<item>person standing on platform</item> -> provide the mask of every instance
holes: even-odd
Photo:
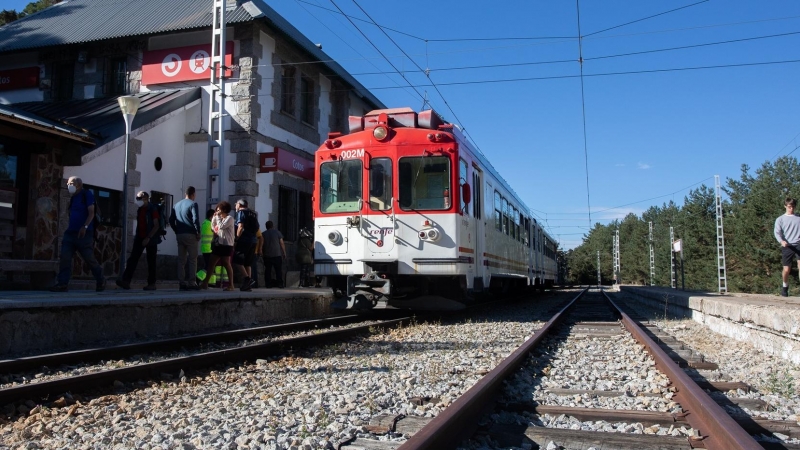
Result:
[[[286,251],[283,237],[280,231],[275,229],[272,221],[265,222],[266,230],[263,234],[264,241],[263,258],[265,269],[265,287],[269,288],[273,287],[284,288],[284,282],[282,272],[282,263],[286,256]],[[275,268],[275,281],[272,280],[272,269]]]
[[[203,268],[203,272],[198,272],[197,278],[201,280],[205,278],[205,274],[209,272],[214,273],[214,268],[210,267],[211,251],[211,246],[214,234],[211,222],[211,220],[214,215],[214,209],[208,209],[206,213],[206,219],[201,225],[201,235],[200,250],[202,254],[204,263]],[[216,278],[213,274],[210,280],[210,284],[216,284]]]
[[[197,271],[198,244],[201,238],[201,227],[199,219],[199,209],[195,199],[195,189],[192,185],[185,190],[185,198],[174,205],[168,223],[176,235],[178,247],[178,259],[177,264],[179,287],[180,291],[197,290],[200,289],[195,280]],[[189,275],[186,275],[186,266],[187,254],[189,259],[188,263]]]
[[[312,287],[313,285],[311,281],[311,269],[313,265],[313,240],[312,233],[304,227],[299,233],[300,237],[295,255],[296,257],[296,261],[300,266],[299,287]]]
[[[161,220],[158,205],[149,201],[149,194],[143,190],[136,194],[137,216],[137,223],[136,232],[131,253],[127,261],[125,271],[121,278],[116,281],[116,285],[126,290],[130,289],[130,283],[142,253],[146,251],[146,256],[148,269],[147,284],[143,290],[156,290],[156,264],[157,246],[161,241]]]
[[[800,259],[797,258],[800,253],[800,216],[795,214],[795,210],[797,203],[796,199],[787,196],[784,203],[786,213],[776,219],[774,229],[774,236],[781,246],[782,256],[782,277],[783,285],[781,291],[781,296],[788,297],[788,284],[792,263],[796,260],[800,271]]]
[[[94,255],[94,233],[96,224],[95,217],[95,201],[93,193],[89,190],[83,188],[82,179],[73,176],[68,179],[67,183],[68,191],[71,195],[68,208],[69,216],[69,224],[62,241],[59,270],[56,284],[48,289],[53,292],[68,292],[68,286],[71,276],[74,252],[78,251],[89,266],[96,280],[96,291],[100,292],[105,289],[106,283],[102,270]]]
[[[222,201],[217,204],[214,216],[212,220],[212,225],[215,235],[214,243],[212,243],[212,254],[209,266],[215,267],[218,261],[225,268],[229,281],[229,285],[225,290],[230,291],[234,291],[233,280],[233,271],[230,260],[233,249],[235,231],[234,230],[234,220],[229,214],[231,210],[231,205],[226,201]],[[212,275],[212,271],[207,271],[206,276],[201,285],[201,289],[207,289],[209,280]]]
[[[243,199],[239,199],[236,203],[236,220],[235,224],[236,236],[236,242],[234,252],[234,265],[240,268],[244,277],[241,286],[241,291],[251,291],[254,283],[251,276],[251,268],[257,242],[256,233],[259,227],[258,222],[258,217],[256,212],[248,208],[248,202]]]
[[[263,252],[263,235],[259,227],[256,232],[256,240],[255,253],[252,261],[251,270],[251,279],[253,283],[251,288],[258,288],[258,270],[259,262],[262,258]]]

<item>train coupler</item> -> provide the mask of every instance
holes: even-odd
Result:
[[[347,282],[348,287],[347,292],[346,309],[380,309],[388,307],[388,303],[391,295],[391,281],[383,275],[373,272],[359,276],[349,276]]]

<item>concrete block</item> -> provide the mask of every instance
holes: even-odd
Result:
[[[255,180],[256,174],[256,167],[248,165],[236,165],[230,167],[229,176],[229,180],[234,181],[248,181]]]

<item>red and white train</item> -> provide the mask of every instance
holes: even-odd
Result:
[[[345,294],[334,307],[364,309],[393,307],[436,308],[442,303],[465,302],[473,293],[488,289],[502,291],[525,286],[544,287],[553,285],[557,277],[556,243],[532,216],[525,205],[482,155],[471,146],[457,127],[445,122],[431,109],[417,113],[409,108],[374,110],[362,117],[349,117],[350,134],[332,133],[316,153],[314,207],[315,246],[314,251],[315,275],[327,277],[327,285]]]

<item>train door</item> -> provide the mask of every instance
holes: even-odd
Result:
[[[367,242],[368,253],[373,255],[391,253],[394,248],[396,227],[394,214],[395,200],[393,196],[393,162],[389,157],[370,158],[368,172],[369,194],[368,203],[369,213],[363,217],[364,221],[362,225]]]
[[[473,289],[481,291],[484,287],[484,271],[485,267],[482,262],[480,256],[484,254],[485,236],[485,224],[483,220],[483,207],[482,172],[477,166],[473,165],[472,188],[473,193],[472,198],[473,217],[475,218],[473,234],[474,238],[474,255],[475,269]]]

